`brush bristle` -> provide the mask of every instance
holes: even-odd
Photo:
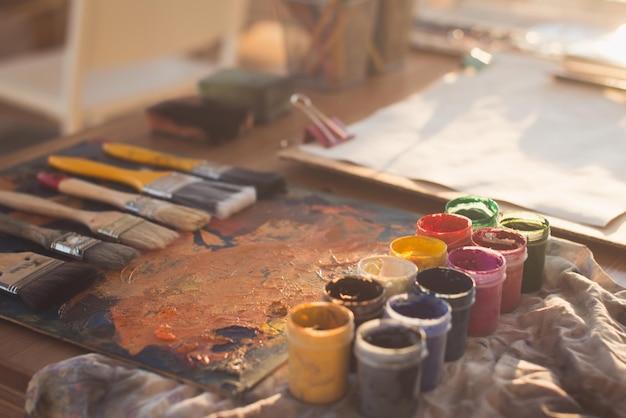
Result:
[[[286,182],[284,178],[277,173],[269,172],[260,172],[238,168],[231,168],[220,175],[217,180],[240,185],[254,186],[258,198],[264,198],[286,191]]]
[[[163,249],[180,237],[177,232],[165,227],[156,224],[146,220],[137,224],[120,234],[119,239],[120,243],[130,246],[134,248],[151,250],[156,249]]]
[[[21,301],[30,308],[37,311],[42,311],[64,303],[80,292],[86,289],[93,284],[96,279],[102,277],[101,272],[95,267],[88,264],[76,262],[61,262],[58,266],[45,273],[33,273],[41,275],[20,287],[17,293]]]
[[[85,250],[83,256],[83,261],[90,264],[109,270],[119,270],[123,268],[140,255],[136,249],[124,244],[105,242],[101,242]]]
[[[220,219],[224,219],[256,202],[256,192],[253,187],[215,181],[204,180],[188,184],[176,191],[172,197],[173,202],[181,205],[204,210]]]
[[[167,225],[175,229],[183,231],[194,231],[203,227],[209,223],[211,219],[211,215],[206,212],[188,207],[164,201],[156,207],[152,208],[154,220],[162,224]]]

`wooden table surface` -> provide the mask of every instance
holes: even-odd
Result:
[[[181,154],[186,154],[251,169],[280,172],[289,183],[420,213],[442,212],[441,201],[380,184],[364,182],[353,177],[280,159],[276,153],[286,144],[300,137],[308,121],[300,111],[294,111],[270,123],[256,126],[248,133],[226,144],[216,147],[181,140],[161,138],[150,135],[143,113],[139,111],[72,136],[52,140],[44,144],[9,155],[0,156],[0,171],[88,139],[105,137],[121,141],[132,142]],[[366,117],[378,108],[393,103],[427,86],[445,73],[459,69],[459,57],[413,51],[403,66],[385,74],[372,76],[365,82],[354,87],[337,92],[328,92],[303,90],[324,113],[338,117],[347,124]],[[45,365],[85,353],[84,349],[0,319],[0,416],[23,416],[24,393],[29,380],[36,371]],[[626,277],[626,250],[591,241],[581,241],[592,250],[597,261],[611,276],[622,279]]]

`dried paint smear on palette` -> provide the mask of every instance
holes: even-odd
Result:
[[[106,279],[61,308],[35,316],[15,301],[4,297],[0,299],[0,316],[44,333],[61,338],[92,350],[128,360],[141,367],[203,387],[235,393],[248,389],[286,360],[285,316],[290,307],[306,301],[321,300],[325,283],[339,275],[348,274],[363,256],[388,252],[388,244],[394,237],[411,234],[416,215],[361,202],[291,187],[288,194],[257,202],[253,207],[226,220],[214,220],[203,230],[181,234],[181,238],[164,250],[148,251],[122,271],[108,274]],[[0,245],[5,249],[17,242],[0,236]]]

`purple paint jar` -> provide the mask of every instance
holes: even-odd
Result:
[[[472,224],[471,219],[465,216],[457,214],[443,212],[424,215],[416,222],[416,235],[421,236],[428,236],[442,240],[446,243],[448,251],[452,249],[471,244]]]
[[[385,306],[384,317],[395,319],[409,326],[422,328],[426,335],[428,353],[423,363],[420,390],[427,391],[434,389],[439,385],[442,375],[447,335],[451,327],[451,308],[447,302],[433,295],[409,293],[397,295],[389,298]]]
[[[464,354],[468,329],[470,310],[475,301],[475,283],[470,275],[462,271],[447,267],[434,267],[418,272],[413,289],[413,293],[427,293],[445,300],[451,307],[451,328],[447,338],[444,361],[448,362],[457,360]]]
[[[364,323],[357,329],[354,347],[354,353],[357,360],[357,370],[356,377],[360,412],[364,417],[373,418],[386,416],[402,418],[413,417],[417,408],[420,388],[421,365],[427,354],[426,335],[422,329],[409,326],[397,320],[388,318],[371,320]]]
[[[472,244],[493,249],[501,253],[506,258],[506,279],[503,284],[502,293],[501,312],[506,313],[514,311],[518,307],[520,300],[524,266],[524,263],[527,258],[527,248],[525,236],[513,229],[495,228],[484,228],[476,230],[472,235]]]
[[[503,255],[493,249],[476,246],[466,246],[452,250],[448,256],[448,263],[449,267],[465,272],[473,278],[476,284],[475,302],[470,311],[468,330],[468,336],[478,337],[490,335],[496,330],[500,316],[502,289],[503,283],[506,277],[506,261]]]

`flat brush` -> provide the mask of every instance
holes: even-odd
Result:
[[[119,270],[128,265],[131,261],[139,256],[139,251],[127,245],[102,241],[98,239],[73,232],[54,229],[33,225],[5,214],[0,213],[0,232],[10,236],[22,238],[35,243],[50,252],[72,258],[108,270]]]
[[[80,292],[88,288],[101,274],[97,268],[88,264],[77,262],[67,262],[31,252],[0,253],[0,290],[12,296],[16,296],[27,306],[36,311],[42,311],[63,303]]]
[[[58,156],[50,156],[47,161],[51,166],[69,173],[103,179],[121,183],[131,187],[144,194],[185,206],[205,211],[220,219],[224,219],[256,202],[256,193],[253,187],[215,181],[204,180],[198,177],[170,171],[133,170],[123,168],[82,158]]]
[[[170,169],[195,175],[207,179],[242,185],[254,186],[258,198],[264,198],[285,191],[286,183],[283,177],[273,172],[261,172],[230,166],[206,160],[181,157],[132,145],[110,142],[106,142],[101,146],[105,153],[111,156],[126,160]]]
[[[164,248],[179,237],[178,233],[172,230],[136,216],[116,211],[105,211],[99,212],[82,210],[66,206],[56,202],[27,194],[18,192],[2,190],[0,194],[0,204],[13,209],[51,217],[65,219],[83,224],[94,234],[106,240],[117,242],[139,249],[151,250]]]
[[[40,173],[36,176],[40,183],[51,189],[62,193],[105,203],[117,208],[181,231],[196,231],[209,223],[211,216],[206,212],[139,194],[121,192],[62,174],[56,173]]]

